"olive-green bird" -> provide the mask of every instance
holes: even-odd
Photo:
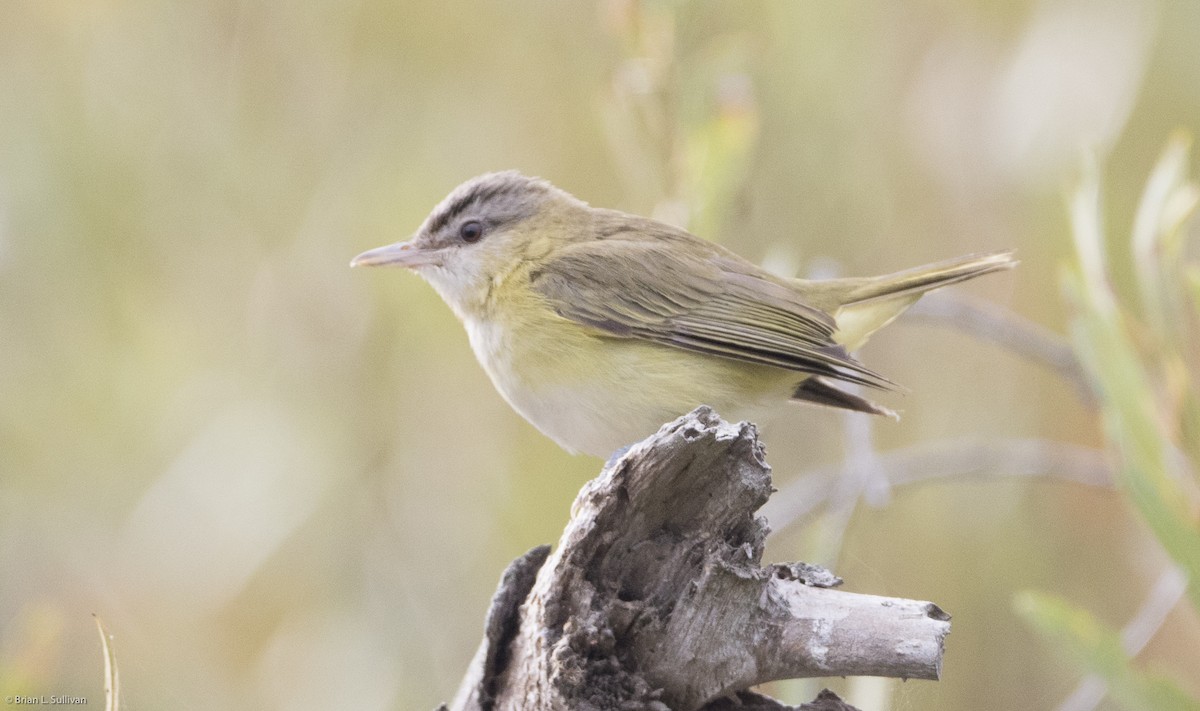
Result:
[[[928,291],[1016,265],[1010,251],[968,256],[883,276],[815,281],[777,277],[720,246],[655,220],[591,206],[545,181],[512,171],[480,175],[459,186],[436,207],[412,239],[362,253],[351,266],[404,266],[418,273],[436,289],[465,325],[473,351],[500,393],[518,413],[567,450],[604,456],[654,433],[660,425],[705,403],[727,417],[752,418],[764,408],[791,399],[879,414],[891,412],[837,386],[844,382],[887,390],[895,386],[849,354]]]

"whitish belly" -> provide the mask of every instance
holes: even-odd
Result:
[[[520,415],[569,451],[607,457],[615,451],[643,439],[666,423],[702,404],[711,406],[726,419],[754,419],[762,408],[787,400],[800,375],[776,369],[749,365],[641,341],[597,338],[583,333],[565,334],[565,338],[548,339],[522,334],[522,329],[501,329],[467,323],[472,348],[499,391]]]

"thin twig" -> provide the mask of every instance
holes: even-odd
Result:
[[[115,653],[111,640],[111,635],[98,615],[93,614],[102,645],[102,652],[104,663],[104,675],[105,707],[106,711],[118,711],[120,695],[119,686],[119,674],[116,662]]]
[[[874,418],[862,417],[860,413],[846,412],[842,418],[844,461],[837,476],[830,481],[826,491],[828,504],[820,528],[820,536],[810,556],[825,565],[833,565],[836,561],[850,520],[861,498],[873,506],[881,506],[889,499],[890,487],[886,471],[879,465],[878,452],[873,443]],[[858,388],[847,388],[853,392]]]
[[[1111,464],[1102,450],[1050,440],[1013,438],[992,440],[982,439],[946,440],[878,453],[871,458],[871,467],[883,474],[892,487],[954,477],[1045,476],[1063,481],[1106,487],[1112,486]],[[830,465],[809,470],[781,490],[763,509],[776,531],[794,524],[833,497],[835,478],[845,474],[845,465]]]
[[[1048,367],[1065,380],[1073,385],[1080,399],[1089,406],[1095,405],[1095,396],[1087,376],[1070,345],[1062,336],[1005,308],[954,292],[944,291],[930,294],[915,304],[907,312],[910,317],[956,328],[984,341],[989,341]]]

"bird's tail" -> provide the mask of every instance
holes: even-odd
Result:
[[[835,341],[851,351],[861,347],[873,333],[887,325],[928,291],[993,272],[1013,268],[1017,263],[1010,250],[994,253],[970,255],[923,266],[883,276],[806,282],[805,291],[817,307],[833,315],[836,322]],[[803,381],[793,393],[792,398],[829,406],[897,418],[896,413],[854,393],[840,389],[823,378],[813,376]]]
[[[854,350],[862,346],[872,334],[888,324],[914,303],[926,292],[993,272],[1013,268],[1017,263],[1010,250],[991,253],[969,255],[877,277],[842,279],[826,282],[828,291],[822,295],[825,309],[834,316],[838,327],[833,339],[850,350]]]

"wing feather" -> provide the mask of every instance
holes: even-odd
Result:
[[[613,337],[642,339],[698,352],[881,388],[891,388],[894,384],[863,366],[832,339],[837,325],[830,315],[805,303],[793,287],[732,254],[684,233],[674,233],[669,240],[629,236],[576,243],[558,251],[531,274],[531,284],[559,315]],[[704,250],[682,250],[671,241],[687,238]]]

